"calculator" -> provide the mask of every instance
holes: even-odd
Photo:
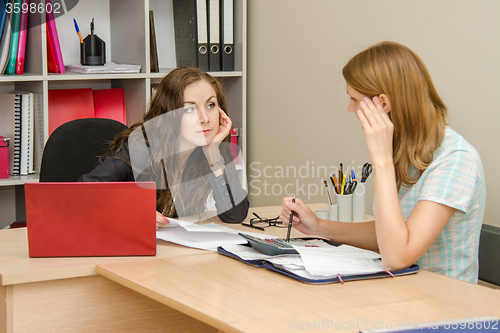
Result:
[[[251,247],[260,252],[269,255],[292,254],[299,254],[291,245],[311,246],[315,246],[310,244],[307,240],[299,239],[290,239],[288,243],[285,239],[263,239],[251,236],[243,233],[239,233],[240,236],[247,240]]]

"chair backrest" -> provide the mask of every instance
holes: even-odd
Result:
[[[495,226],[483,224],[481,232],[479,251],[479,279],[486,282],[500,286],[500,228]]]
[[[59,126],[50,136],[46,143],[42,158],[40,174],[40,182],[76,182],[84,174],[88,173],[94,168],[99,157],[103,155],[109,147],[109,143],[122,131],[127,128],[127,126],[115,120],[100,118],[85,118],[71,121]]]

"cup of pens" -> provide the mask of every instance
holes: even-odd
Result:
[[[75,19],[73,19],[74,21],[75,28],[80,40],[80,59],[81,65],[96,66],[103,66],[106,62],[106,49],[105,42],[96,35],[94,33],[94,19],[92,19],[90,26],[90,33],[83,40],[77,23]]]
[[[372,171],[372,165],[368,163],[364,163],[362,170],[362,176],[359,182],[357,181],[354,170],[351,170],[351,175],[346,174],[342,167],[342,163],[340,166],[338,177],[334,174],[330,177],[335,193],[336,203],[336,207],[329,206],[331,210],[337,211],[337,219],[330,218],[330,220],[336,220],[342,222],[365,222],[365,197],[366,195],[365,182]]]

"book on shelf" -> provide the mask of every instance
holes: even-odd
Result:
[[[3,22],[0,26],[0,29],[2,29],[0,36],[1,36],[0,45],[0,69],[1,73],[0,74],[4,74],[7,67],[10,51],[10,46],[12,35],[12,12],[8,13],[5,6],[2,11],[2,16],[0,17]]]
[[[0,102],[3,110],[0,114],[0,134],[11,139],[9,147],[9,169],[11,175],[26,175],[34,173],[34,104],[34,93],[15,91],[7,93],[0,93]]]
[[[7,74],[15,74],[15,69],[17,58],[18,45],[19,37],[19,31],[20,25],[21,11],[17,12],[13,11],[12,27],[12,31],[9,55],[7,66],[5,72]],[[19,7],[21,4],[21,0],[15,0],[14,5]]]
[[[221,63],[220,30],[221,25],[220,18],[221,18],[220,11],[220,0],[207,0],[208,24],[209,48],[208,52],[209,54],[209,71],[221,71]]]
[[[15,113],[16,101],[16,95],[11,93],[0,93],[0,105],[2,105],[2,112],[0,112],[0,135],[10,138],[10,144],[8,148],[9,162],[9,169],[10,174],[13,174],[14,156],[15,152],[14,149],[14,145],[16,129],[16,117]]]
[[[155,28],[154,21],[154,15],[152,10],[149,11],[150,35],[150,71],[153,72],[159,72],[159,67],[158,56],[156,38]]]
[[[46,23],[49,34],[50,43],[54,54],[55,61],[58,73],[65,74],[65,68],[64,64],[60,45],[57,30],[56,24],[53,11],[46,11]],[[51,0],[45,0],[46,5],[51,4]]]
[[[18,94],[14,94],[15,98],[14,101],[15,105],[14,110],[15,123],[14,138],[14,158],[12,164],[12,175],[20,175],[20,167],[21,145],[21,104],[21,98]]]
[[[173,0],[173,10],[176,62],[177,67],[184,66],[188,66],[197,67],[209,71],[234,71],[234,0]]]
[[[3,30],[7,15],[7,4],[12,0],[0,0],[0,35],[2,34]]]
[[[20,164],[20,175],[26,175],[34,173],[34,162],[33,156],[34,146],[34,120],[33,93],[20,93],[21,97],[21,141]]]
[[[173,0],[173,9],[174,31],[175,44],[176,62],[177,67],[185,66],[196,67],[197,65],[197,29],[196,0]]]
[[[57,67],[54,51],[51,41],[48,25],[46,25],[46,31],[47,51],[47,69],[49,73],[59,73]]]
[[[28,21],[29,11],[25,11],[21,10],[20,24],[19,28],[18,43],[17,54],[15,68],[15,74],[19,74],[19,75],[24,73],[24,65],[26,45],[26,41],[28,29]],[[29,0],[22,0],[22,4],[21,9],[29,5]]]
[[[234,0],[221,0],[221,71],[234,71]]]

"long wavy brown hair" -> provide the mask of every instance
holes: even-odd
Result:
[[[447,114],[447,108],[437,93],[425,65],[419,57],[407,47],[394,42],[382,42],[371,47],[352,58],[343,69],[342,73],[347,83],[359,92],[371,98],[383,94],[387,95],[391,104],[391,109],[389,116],[394,125],[393,146],[393,157],[395,168],[398,191],[402,185],[409,186],[417,182],[421,175],[432,162],[434,153],[441,143],[444,136]],[[412,174],[410,166],[414,166],[417,172]]]
[[[167,217],[171,217],[180,212],[185,216],[198,213],[204,210],[207,198],[211,190],[207,175],[210,171],[204,154],[201,147],[194,148],[187,161],[186,166],[182,169],[178,152],[179,144],[180,126],[183,113],[175,112],[172,117],[167,118],[175,124],[169,124],[164,132],[164,136],[146,136],[147,144],[163,147],[161,151],[151,156],[151,163],[153,171],[157,177],[157,184],[162,183],[162,188],[157,191],[157,210]],[[180,108],[184,106],[184,90],[190,84],[202,80],[209,82],[215,91],[218,104],[226,113],[227,104],[220,82],[201,69],[189,67],[179,67],[166,75],[159,84],[148,109],[141,121],[134,124],[119,134],[111,144],[107,155],[113,156],[123,148],[124,143],[135,129],[142,125],[144,133],[144,124],[151,119]],[[175,179],[182,174],[182,180],[174,206],[174,198],[170,189],[171,185],[165,178]],[[220,149],[225,161],[232,161],[228,149]],[[161,171],[162,163],[170,177],[166,177]],[[171,156],[162,160],[161,156]],[[190,185],[182,187],[182,183]],[[223,140],[227,143],[227,137]],[[130,166],[130,161],[126,161]]]

